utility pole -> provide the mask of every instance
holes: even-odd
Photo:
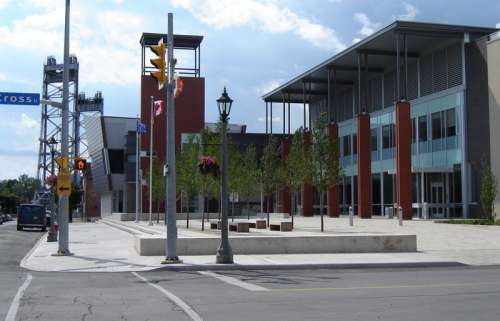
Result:
[[[167,153],[166,176],[167,186],[166,199],[167,203],[165,208],[167,221],[166,232],[166,258],[162,263],[166,264],[181,263],[177,255],[176,247],[177,239],[176,212],[176,197],[175,146],[175,130],[174,101],[173,93],[175,86],[174,74],[175,70],[175,63],[173,55],[173,14],[168,12],[167,58],[167,84],[166,88],[167,100],[167,110],[166,114],[167,122]]]
[[[70,30],[69,26],[70,22],[70,0],[66,0],[65,17],[64,51],[63,83],[62,119],[61,134],[61,158],[68,159],[69,127],[69,65],[69,36]],[[59,198],[58,217],[59,229],[59,235],[58,250],[55,255],[60,256],[71,255],[68,246],[68,236],[69,196],[60,195]],[[70,172],[66,162],[66,168],[62,167],[62,171]]]

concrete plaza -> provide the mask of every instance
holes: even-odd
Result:
[[[417,252],[401,253],[359,253],[235,255],[235,266],[241,268],[263,267],[274,268],[317,266],[345,267],[356,266],[384,266],[412,264],[419,265],[459,264],[476,265],[500,265],[500,227],[440,224],[421,220],[405,221],[402,227],[398,226],[398,221],[379,218],[367,220],[355,219],[354,227],[349,226],[348,219],[343,217],[334,219],[325,217],[325,233],[415,234],[417,238]],[[113,272],[120,271],[143,271],[166,267],[160,264],[164,256],[140,256],[134,248],[135,235],[147,232],[161,236],[165,228],[162,223],[148,226],[146,221],[139,224],[132,222],[121,223],[119,227],[101,222],[97,223],[74,223],[70,225],[70,249],[75,255],[68,257],[54,257],[50,255],[56,252],[57,243],[46,243],[44,236],[22,261],[20,266],[37,271]],[[212,269],[217,268],[214,255],[203,255],[181,256],[184,264],[168,267],[171,268]],[[296,221],[296,231],[304,233],[319,233],[319,217],[308,218],[298,217]],[[213,234],[216,238],[219,231],[200,232],[200,221],[191,221],[189,230],[185,229],[185,221],[178,221],[180,238],[184,235]]]

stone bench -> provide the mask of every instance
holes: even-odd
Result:
[[[271,223],[269,226],[270,230],[272,231],[276,231],[287,232],[292,231],[293,227],[292,222],[287,221],[283,221],[279,223]]]
[[[252,222],[249,222],[249,227],[251,228],[262,229],[266,229],[267,226],[266,221],[267,220],[256,220]]]
[[[231,231],[247,233],[249,232],[249,223],[247,222],[232,222],[234,223],[229,223],[229,231]]]
[[[221,221],[211,221],[210,224],[210,229],[215,229],[220,230],[221,228]]]

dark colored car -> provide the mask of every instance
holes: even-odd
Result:
[[[21,230],[24,228],[39,228],[43,231],[46,231],[46,214],[45,207],[40,205],[30,204],[23,204],[18,207],[17,216],[17,231]]]

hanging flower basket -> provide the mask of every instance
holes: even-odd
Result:
[[[55,186],[57,183],[57,176],[55,175],[51,175],[46,178],[46,183],[50,186]]]
[[[203,156],[200,158],[200,162],[198,165],[201,174],[206,175],[212,174],[215,177],[219,176],[218,175],[219,170],[219,166],[215,157],[211,156]]]

